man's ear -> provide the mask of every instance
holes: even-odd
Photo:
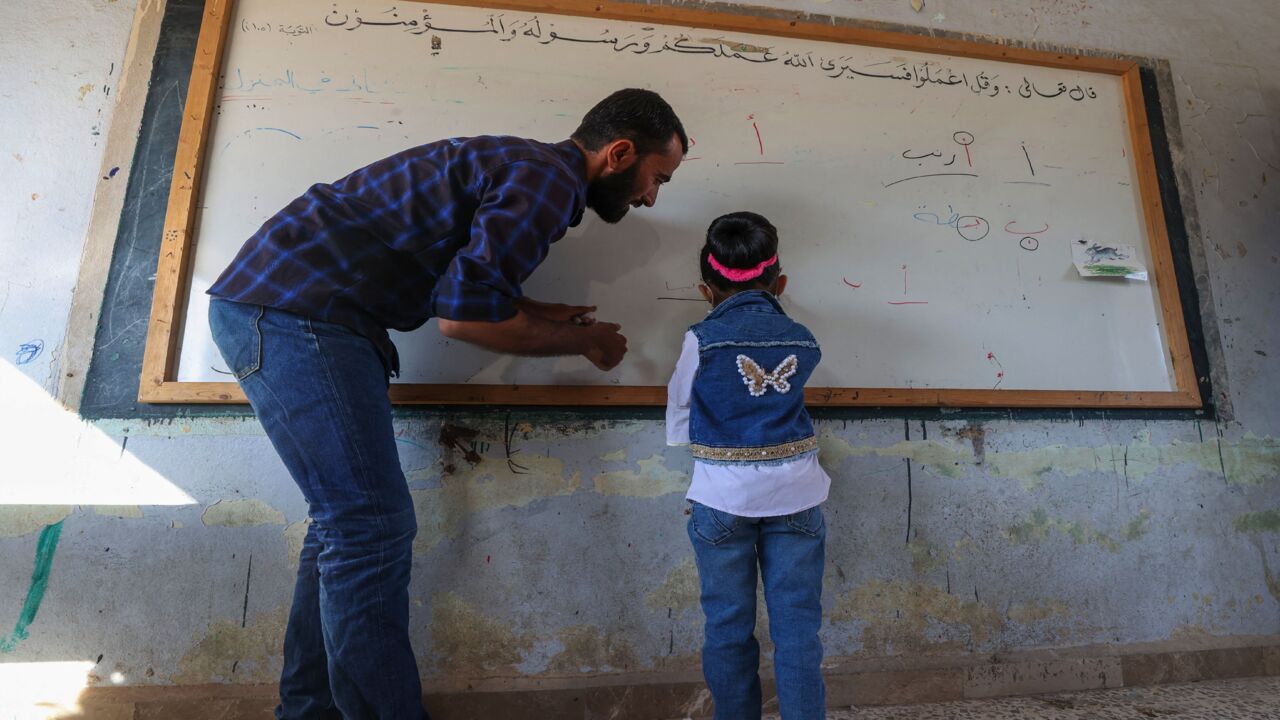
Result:
[[[775,297],[780,297],[783,293],[787,284],[787,275],[781,273],[775,281],[772,293]]]
[[[613,141],[605,147],[604,152],[606,167],[611,173],[615,173],[625,171],[637,160],[636,147],[633,141],[624,138]]]

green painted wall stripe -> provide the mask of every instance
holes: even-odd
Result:
[[[0,653],[7,653],[13,651],[21,641],[28,637],[28,629],[34,620],[43,599],[50,577],[53,559],[59,540],[64,520],[54,524],[45,526],[40,535],[37,546],[32,577],[23,607],[12,634],[4,638],[0,638]]]

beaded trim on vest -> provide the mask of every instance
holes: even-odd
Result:
[[[715,461],[734,462],[769,461],[783,459],[809,452],[817,449],[818,443],[816,436],[811,436],[805,439],[769,446],[737,448],[733,447],[714,447],[695,443],[690,445],[693,458]]]

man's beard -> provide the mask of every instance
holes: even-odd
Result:
[[[638,161],[628,169],[619,173],[601,178],[590,184],[587,191],[586,205],[597,213],[601,219],[610,224],[619,222],[627,213],[634,199],[639,166]]]

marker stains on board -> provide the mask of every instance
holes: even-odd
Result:
[[[993,352],[988,352],[986,357],[988,361],[993,367],[995,371],[995,383],[992,389],[994,390],[999,388],[1003,381],[1005,374],[1003,366]]]

